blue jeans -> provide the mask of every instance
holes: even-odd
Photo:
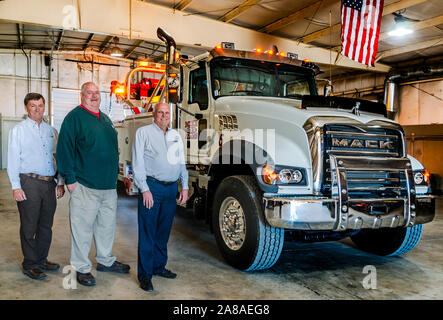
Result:
[[[178,190],[178,183],[176,182],[170,185],[164,185],[147,178],[147,183],[152,194],[154,202],[153,206],[149,209],[143,205],[143,196],[139,192],[138,201],[138,231],[138,278],[140,282],[144,278],[151,278],[153,274],[161,273],[165,268],[167,261],[167,245],[171,229],[177,204],[176,197]]]

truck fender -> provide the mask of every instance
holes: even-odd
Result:
[[[260,188],[264,192],[277,192],[278,187],[274,185],[272,186],[265,184],[257,175],[258,169],[262,167],[263,164],[274,165],[274,159],[261,147],[249,141],[236,139],[226,142],[221,146],[218,149],[213,155],[208,174],[212,176],[220,165],[247,165],[254,174],[254,176]],[[240,173],[232,169],[232,174],[240,174]]]

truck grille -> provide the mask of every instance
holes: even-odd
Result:
[[[322,191],[324,195],[332,195],[336,193],[332,184],[336,179],[334,170],[331,176],[330,156],[347,156],[367,158],[400,158],[405,156],[403,148],[403,139],[402,134],[399,130],[374,126],[328,124],[323,127],[324,149],[323,159],[324,161],[323,169],[324,168]],[[346,175],[349,197],[355,199],[362,198],[392,198],[403,197],[407,195],[407,190],[406,177],[404,171],[392,170],[386,168],[374,170],[368,167],[360,166],[346,169]]]

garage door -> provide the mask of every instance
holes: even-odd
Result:
[[[54,120],[54,126],[58,132],[60,132],[60,128],[64,118],[72,109],[79,105],[80,101],[80,91],[78,90],[61,89],[53,88],[52,93],[52,97]]]

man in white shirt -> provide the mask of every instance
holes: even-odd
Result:
[[[12,189],[13,197],[17,202],[20,218],[20,233],[21,245],[24,258],[22,265],[24,274],[33,279],[40,280],[46,277],[45,271],[57,271],[60,267],[58,263],[49,262],[47,258],[52,238],[52,231],[53,219],[56,208],[56,197],[61,198],[65,192],[63,179],[58,177],[58,184],[54,179],[56,175],[55,156],[55,149],[57,141],[57,131],[49,125],[43,121],[45,106],[45,101],[43,96],[37,93],[28,93],[24,99],[25,109],[28,114],[27,119],[21,122],[10,130],[8,142],[8,165],[7,170]]]
[[[165,268],[167,261],[167,244],[169,237],[177,204],[176,199],[178,188],[177,180],[180,179],[182,188],[179,199],[179,204],[185,204],[188,198],[188,173],[186,169],[182,139],[177,131],[169,128],[170,116],[170,109],[167,103],[159,103],[155,105],[153,113],[155,123],[140,128],[137,130],[132,150],[132,159],[135,183],[139,189],[138,214],[139,235],[138,252],[138,278],[141,288],[146,291],[153,291],[151,279],[153,275],[174,279],[176,274]]]

